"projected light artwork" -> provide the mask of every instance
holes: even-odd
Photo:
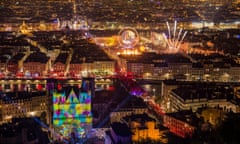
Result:
[[[91,123],[92,119],[91,118],[91,95],[88,95],[88,93],[84,92],[77,91],[77,88],[74,89],[74,87],[69,87],[69,88],[62,92],[54,92],[53,95],[53,124],[56,126],[60,126],[63,124],[67,124],[78,125],[81,123]],[[70,91],[69,92],[69,93],[66,92]]]
[[[54,131],[58,133],[58,137],[65,139],[74,139],[77,141],[84,138],[91,129],[92,127],[92,123],[91,100],[94,96],[95,88],[94,78],[83,78],[81,82],[73,85],[64,80],[59,80],[53,79],[49,80],[47,85],[48,89],[52,95],[53,110],[52,115],[52,122]]]

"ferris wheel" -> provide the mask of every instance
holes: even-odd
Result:
[[[124,48],[132,48],[138,44],[139,40],[139,35],[137,31],[133,28],[129,27],[126,27],[122,29],[119,33],[119,41],[120,45]]]

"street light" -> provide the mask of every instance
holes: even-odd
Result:
[[[153,93],[154,98],[155,96],[156,89],[154,88],[152,89]]]
[[[1,57],[3,57],[7,58],[6,62],[5,63],[5,67],[4,65],[5,69],[6,75],[8,71],[7,67],[8,63],[11,58],[11,56],[6,54]]]

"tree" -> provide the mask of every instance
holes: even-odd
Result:
[[[46,124],[47,121],[46,118],[47,115],[45,111],[43,111],[40,116],[40,120],[44,123]]]
[[[233,144],[239,144],[240,142],[239,136],[240,130],[240,114],[229,113],[226,119],[218,129],[219,133],[221,138],[223,139],[224,143]]]

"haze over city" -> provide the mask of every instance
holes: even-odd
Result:
[[[25,143],[38,144],[176,144],[239,144],[240,97],[240,0],[103,0],[0,0],[0,144],[7,144]]]

